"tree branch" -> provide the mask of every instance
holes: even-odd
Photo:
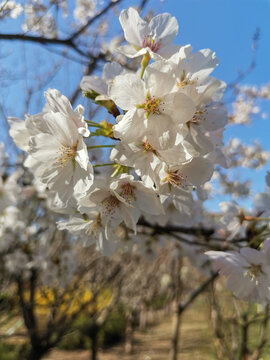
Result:
[[[80,50],[74,42],[70,38],[66,39],[52,38],[48,38],[39,36],[35,36],[22,34],[0,34],[0,40],[17,41],[21,41],[37,43],[44,45],[57,45],[66,46],[71,48],[82,56],[85,57],[89,58],[89,54],[85,54],[82,50]]]
[[[105,14],[108,10],[116,5],[122,1],[123,0],[114,0],[116,1],[111,1],[108,5],[95,16],[93,18],[89,19],[89,21],[77,31],[68,39],[71,41],[72,41],[79,37],[92,23]]]
[[[169,225],[165,226],[160,226],[156,224],[151,224],[144,220],[145,219],[140,219],[138,223],[138,225],[139,225],[154,229],[156,233],[173,232],[178,232],[188,234],[197,235],[210,236],[214,233],[214,229],[206,229],[201,227],[201,228],[178,226]]]
[[[253,71],[256,66],[256,60],[258,47],[258,43],[260,38],[260,29],[258,26],[255,31],[253,36],[252,47],[252,56],[251,61],[249,65],[245,71],[241,71],[238,75],[234,80],[227,84],[227,89],[233,90],[236,86],[237,85]]]
[[[206,281],[195,290],[192,292],[187,301],[182,304],[180,303],[178,306],[178,313],[180,314],[185,311],[188,306],[207,288],[209,284],[211,284],[218,276],[219,275],[218,272],[214,272]]]

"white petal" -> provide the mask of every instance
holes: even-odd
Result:
[[[25,121],[22,120],[17,118],[10,117],[9,116],[8,121],[10,125],[10,129],[9,133],[10,135],[13,139],[16,145],[21,149],[25,151],[27,151],[28,147],[28,144],[30,136],[29,132],[25,125]]]
[[[77,150],[75,159],[84,170],[88,170],[87,169],[89,162],[89,158],[86,145],[85,144],[83,140],[84,139],[79,139],[78,145],[77,146]]]
[[[119,19],[121,25],[123,29],[125,38],[129,43],[134,45],[138,47],[141,47],[143,38],[150,33],[149,28],[147,22],[142,19],[141,18],[138,13],[134,8],[130,8],[127,10],[122,10],[120,14]]]
[[[120,204],[120,214],[126,225],[128,227],[134,231],[136,234],[136,224],[140,216],[140,214],[139,210],[135,208],[131,208],[124,205]]]
[[[105,64],[103,69],[102,78],[107,82],[114,79],[116,76],[120,75],[123,70],[122,66],[118,63],[114,61],[113,62]]]
[[[158,50],[157,54],[161,56],[164,59],[168,59],[180,50],[181,46],[179,45],[173,44],[169,44],[165,46],[163,46]]]
[[[251,264],[259,265],[262,264],[262,256],[260,252],[255,249],[249,248],[250,247],[245,247],[240,250],[241,255]]]
[[[100,94],[107,94],[108,90],[108,87],[105,81],[99,77],[97,76],[84,76],[80,84],[81,89],[84,91],[94,91]]]
[[[138,191],[136,191],[136,203],[141,211],[145,213],[153,215],[157,215],[164,214],[164,210],[157,195],[154,191],[153,189],[145,187],[142,183],[140,184],[137,182],[136,186]]]
[[[173,203],[176,208],[181,213],[187,214],[191,216],[193,208],[193,198],[191,193],[182,189],[178,188],[175,188],[173,194]]]
[[[29,146],[30,148],[29,152],[32,157],[41,162],[50,164],[50,163],[54,163],[59,156],[59,149],[61,148],[61,144],[58,140],[57,138],[50,134],[39,134],[30,138]]]
[[[94,177],[93,168],[92,166],[89,162],[86,170],[85,170],[78,165],[76,163],[75,168],[73,174],[74,193],[74,197],[78,200],[80,198],[85,195],[85,194],[89,189],[92,186]]]
[[[189,97],[184,94],[180,93],[172,93],[170,94],[169,94],[163,98],[164,108],[164,112],[169,115],[170,115],[174,122],[178,124],[182,124],[187,122],[192,119],[193,116],[196,110],[195,106],[193,102]]]
[[[44,93],[47,103],[49,106],[52,112],[60,112],[64,114],[69,114],[73,112],[72,107],[68,99],[57,90],[55,89],[50,89]]]
[[[146,52],[147,54],[147,49],[145,48],[140,49],[142,50],[137,51],[133,46],[129,45],[123,45],[125,46],[120,46],[118,49],[119,52],[126,56],[130,58],[133,58],[144,55]]]
[[[213,173],[214,167],[212,163],[207,159],[200,157],[196,158],[195,157],[192,161],[185,165],[183,167],[181,170],[181,174],[186,177],[187,177],[188,182],[189,182],[196,186],[203,184],[211,179]]]
[[[214,131],[223,128],[227,123],[228,119],[228,115],[227,111],[224,106],[217,105],[213,105],[213,106],[207,108],[207,111],[205,119],[202,123],[203,127],[208,131]]]
[[[172,68],[170,64],[166,62],[162,61],[157,61],[147,67],[145,71],[144,78],[147,90],[149,91],[150,95],[156,98],[161,98],[172,90],[173,86],[174,86],[175,80],[173,76],[169,76],[170,72],[172,72]]]
[[[67,146],[73,146],[76,144],[78,137],[78,132],[77,128],[75,124],[71,118],[61,113],[48,113],[44,115],[44,117],[45,121],[49,129],[51,134],[58,139],[58,141]]]
[[[144,119],[137,115],[137,111],[134,107],[134,110],[131,110],[126,113],[119,123],[113,126],[114,137],[118,138],[123,139],[128,142],[131,142],[142,137],[144,137],[143,136],[145,132]]]
[[[152,37],[158,40],[161,39],[162,41],[162,46],[166,46],[167,44],[172,42],[176,36],[178,32],[178,23],[176,18],[171,16],[169,13],[164,13],[156,16],[151,20],[149,24],[149,29],[150,27]]]
[[[113,84],[109,88],[109,96],[118,106],[124,110],[129,110],[135,107],[136,104],[143,104],[145,101],[145,90],[143,81],[135,74],[128,74],[124,75],[120,75],[115,78]]]
[[[174,123],[169,116],[161,113],[159,116],[154,114],[149,116],[149,119],[145,119],[144,123],[146,129],[145,134],[147,134],[148,139],[151,145],[157,150],[161,149],[165,150],[172,147],[175,143],[177,132],[177,128]]]

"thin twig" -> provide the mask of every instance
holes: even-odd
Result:
[[[88,22],[72,35],[69,39],[71,42],[80,36],[89,26],[99,18],[104,15],[107,11],[122,1],[123,0],[115,0],[117,1],[112,1],[102,10],[95,16],[88,21]]]
[[[187,301],[181,304],[181,302],[178,306],[178,313],[180,314],[186,310],[190,304],[192,304],[195,299],[208,287],[208,285],[212,283],[218,276],[219,275],[218,272],[214,272],[210,277],[195,290],[193,291],[187,300]]]
[[[232,81],[231,82],[227,84],[227,89],[233,90],[231,89],[233,89],[245,78],[253,71],[256,66],[256,60],[257,56],[258,44],[260,37],[260,29],[258,26],[255,31],[253,36],[252,49],[252,56],[251,61],[247,69],[244,71],[239,72],[238,76]]]

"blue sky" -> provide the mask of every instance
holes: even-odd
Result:
[[[190,43],[195,51],[204,48],[209,48],[215,51],[220,61],[220,64],[213,75],[228,83],[235,79],[239,70],[243,71],[250,65],[252,54],[252,39],[257,27],[260,27],[260,37],[257,55],[256,67],[251,74],[247,76],[242,83],[252,85],[262,85],[270,82],[270,0],[265,0],[166,0],[163,4],[161,10],[171,13],[179,20],[179,32],[176,42],[182,44]],[[260,103],[262,110],[268,113],[268,119],[255,118],[252,124],[248,126],[234,126],[227,129],[224,136],[226,140],[232,137],[238,137],[245,143],[250,144],[254,139],[259,140],[266,150],[270,151],[270,143],[269,139],[270,129],[270,102],[265,101]],[[270,170],[269,165],[260,171],[241,169],[236,172],[235,179],[238,175],[243,180],[246,176],[253,181],[252,190],[253,194],[257,191],[264,191],[264,177],[266,170]],[[209,204],[215,209],[222,197],[217,197]],[[252,198],[245,202],[249,206]]]
[[[213,75],[227,82],[234,80],[239,71],[245,70],[250,64],[252,53],[252,38],[256,28],[260,28],[260,36],[256,68],[242,83],[260,85],[270,82],[270,0],[168,0],[162,1],[150,0],[148,7],[152,7],[156,14],[162,12],[168,12],[177,17],[179,24],[179,34],[174,42],[183,45],[191,43],[195,51],[204,48],[209,48],[215,51],[220,61],[220,65],[215,71]],[[34,81],[39,74],[46,76],[49,61],[53,56],[56,64],[60,58],[43,49],[39,45],[35,45],[18,43],[14,44],[1,43],[2,47],[0,53],[9,54],[6,58],[2,58],[2,67],[6,66],[16,74],[11,84],[7,75],[5,89],[2,89],[1,98],[7,105],[9,115],[22,116],[23,106],[20,102],[21,96],[25,89],[26,81],[15,77],[22,71],[27,74],[28,81]],[[230,127],[225,133],[226,140],[232,137],[237,137],[248,144],[257,139],[264,145],[265,149],[270,151],[269,135],[270,131],[269,119],[255,119],[251,126],[238,126]],[[74,89],[74,84],[80,80],[81,67],[71,62],[66,61],[65,71],[60,71],[47,86],[57,88],[68,96]],[[247,176],[253,180],[253,190],[260,191],[264,190],[264,175],[267,169],[258,172],[243,170],[237,172],[240,177]],[[40,112],[44,103],[42,92],[47,89],[45,84],[45,88],[37,92],[29,108],[30,113]],[[5,33],[19,31],[19,20],[0,23],[0,31]],[[120,30],[120,26],[116,17],[111,17],[111,26],[114,31]],[[262,110],[268,112],[270,117],[270,104],[266,102],[261,103]],[[134,1],[125,0],[119,10],[135,4]],[[212,201],[211,206],[216,207],[219,199]],[[69,3],[74,4],[74,0]]]
[[[270,0],[182,0],[178,1],[170,0],[166,0],[163,5],[163,9],[171,13],[177,17],[180,29],[177,42],[184,43],[191,43],[196,51],[207,46],[217,52],[221,64],[220,68],[216,71],[216,75],[228,81],[232,79],[237,70],[247,67],[250,61],[251,51],[251,39],[258,25],[261,30],[261,34],[260,47],[258,53],[258,67],[248,79],[250,82],[263,83],[270,80],[270,70],[266,73],[265,65],[270,63],[270,41],[269,37],[270,33]]]

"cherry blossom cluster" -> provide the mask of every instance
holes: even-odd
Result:
[[[90,0],[92,1],[86,0],[76,0],[76,6],[74,10],[74,16],[79,22],[83,24],[87,23],[87,21],[89,17],[93,17],[96,13],[97,1],[95,0]]]
[[[74,234],[84,233],[106,253],[112,251],[116,237],[115,230],[121,222],[136,233],[136,224],[142,215],[152,216],[152,221],[159,221],[154,217],[164,215],[166,204],[171,203],[183,215],[192,216],[193,206],[193,191],[197,190],[197,197],[202,196],[202,186],[211,179],[215,164],[225,165],[226,161],[222,151],[222,133],[227,120],[226,108],[220,103],[226,84],[210,75],[219,62],[214,53],[208,49],[193,53],[190,45],[180,46],[172,44],[178,30],[177,20],[168,13],[155,16],[149,23],[143,20],[135,9],[122,10],[119,18],[128,44],[118,49],[129,58],[141,57],[141,68],[136,72],[131,72],[114,62],[105,64],[102,77],[89,76],[82,79],[81,86],[86,96],[107,109],[117,119],[115,124],[100,122],[97,126],[90,120],[85,120],[83,107],[79,105],[74,111],[67,98],[58,91],[50,89],[45,93],[46,105],[41,113],[33,116],[26,116],[25,120],[10,118],[10,133],[17,145],[28,154],[25,164],[33,173],[37,181],[47,188],[52,207],[60,212],[72,214],[70,220],[61,222],[58,226],[62,229],[68,228]],[[117,142],[111,151],[110,160],[118,166],[110,174],[95,174],[88,153],[92,148],[86,146],[86,140],[91,135],[87,125],[99,127],[94,135],[102,135]]]
[[[250,98],[255,98],[270,99],[270,85],[269,83],[259,87],[255,86],[246,86],[248,85],[242,86],[240,87],[239,91],[243,93]]]
[[[264,119],[268,116],[266,113],[262,111],[258,100],[270,100],[270,88],[269,83],[259,88],[255,86],[237,86],[234,91],[237,93],[236,99],[233,104],[232,114],[229,117],[229,124],[250,124],[253,116],[260,117]]]
[[[264,241],[261,251],[252,248],[246,247],[241,248],[240,251],[230,251],[226,252],[216,251],[209,251],[205,253],[214,261],[214,266],[223,275],[227,277],[227,286],[238,298],[251,301],[269,303],[270,299],[270,293],[269,289],[270,279],[270,268],[269,253],[270,239]]]
[[[214,175],[215,180],[218,180],[218,189],[215,189],[217,193],[228,194],[234,197],[239,198],[244,198],[250,195],[251,189],[250,190],[251,185],[251,181],[250,180],[246,180],[232,179],[227,175],[229,174],[220,171],[216,171]]]
[[[60,239],[56,236],[55,216],[52,212],[48,210],[44,202],[44,195],[30,183],[26,184],[27,176],[24,175],[22,169],[18,169],[10,174],[5,173],[7,157],[3,144],[0,145],[0,247],[1,269],[10,276],[20,276],[25,279],[29,277],[32,270],[40,272],[40,280],[43,285],[64,287],[72,281],[78,267],[77,255],[72,244],[67,236]]]
[[[269,247],[270,241],[269,237],[270,195],[270,173],[268,172],[266,179],[266,187],[265,192],[256,194],[253,199],[253,207],[249,211],[245,210],[236,202],[221,202],[220,207],[222,211],[222,215],[220,219],[221,229],[226,232],[226,241],[228,241],[230,251],[209,251],[205,253],[212,260],[216,269],[227,278],[227,287],[240,299],[263,303],[269,303],[270,299],[270,268]]]
[[[153,237],[152,233],[139,234],[145,220],[150,225],[165,226],[171,224],[184,227],[205,224],[213,229],[212,233],[217,236],[217,242],[210,240],[208,244],[220,249],[220,243],[224,241],[224,251],[208,251],[205,256],[202,243],[193,241],[196,234],[184,234],[182,250],[197,264],[209,273],[208,258],[212,259],[217,270],[228,277],[228,286],[238,297],[261,302],[269,301],[270,276],[267,255],[269,251],[268,239],[263,243],[265,237],[252,244],[246,241],[246,235],[259,217],[270,209],[269,192],[268,187],[265,195],[258,194],[254,199],[255,208],[253,213],[246,213],[236,202],[221,203],[222,215],[217,218],[207,215],[202,205],[212,188],[209,182],[213,175],[225,184],[229,182],[228,178],[214,172],[217,165],[224,168],[242,165],[255,168],[265,164],[270,154],[262,152],[258,144],[253,147],[246,147],[234,139],[225,151],[223,147],[223,132],[228,120],[226,108],[222,101],[225,84],[211,75],[218,63],[215,53],[206,48],[195,53],[190,45],[182,46],[172,44],[178,32],[178,21],[168,13],[157,15],[148,22],[141,18],[134,8],[122,11],[119,18],[127,44],[123,46],[110,46],[130,61],[139,60],[140,68],[133,70],[128,66],[121,66],[118,62],[105,63],[101,76],[85,76],[81,81],[81,88],[85,97],[107,111],[112,120],[96,122],[86,117],[83,105],[78,105],[74,110],[68,99],[57,90],[51,88],[45,92],[46,104],[40,114],[26,115],[25,119],[9,118],[10,134],[19,148],[27,153],[24,164],[34,175],[36,188],[45,197],[50,208],[62,215],[56,226],[61,230],[67,230],[73,235],[82,237],[86,246],[93,244],[105,255],[111,254],[118,247],[128,247],[128,243]],[[230,192],[241,196],[249,193],[248,183],[232,183]],[[242,240],[240,249],[232,240]],[[102,143],[93,143],[93,139],[103,139]],[[109,157],[103,163],[103,157],[106,153]],[[105,149],[103,155],[96,152]],[[164,240],[159,234],[160,244]],[[192,251],[191,244],[196,245]],[[249,109],[246,113],[255,112]]]
[[[0,19],[7,18],[16,18],[22,13],[23,9],[22,5],[16,2],[17,1],[10,0],[12,1],[1,1],[0,6]]]
[[[10,18],[14,19],[24,14],[24,19],[22,23],[22,29],[25,33],[31,31],[47,38],[56,38],[60,30],[58,27],[57,20],[54,13],[54,6],[57,12],[64,18],[70,17],[78,23],[85,25],[89,19],[94,17],[98,12],[98,6],[104,2],[97,0],[76,0],[75,5],[71,7],[67,0],[48,1],[36,0],[30,0],[26,1],[22,4],[13,0],[3,1],[0,4],[0,19]],[[101,22],[99,25],[104,27],[103,33],[107,28],[105,23]]]
[[[270,157],[270,153],[264,150],[258,141],[254,141],[252,145],[246,145],[241,142],[240,139],[234,138],[229,140],[229,144],[225,147],[224,152],[229,160],[229,167],[240,167],[238,166],[254,169],[260,168],[265,166]]]

